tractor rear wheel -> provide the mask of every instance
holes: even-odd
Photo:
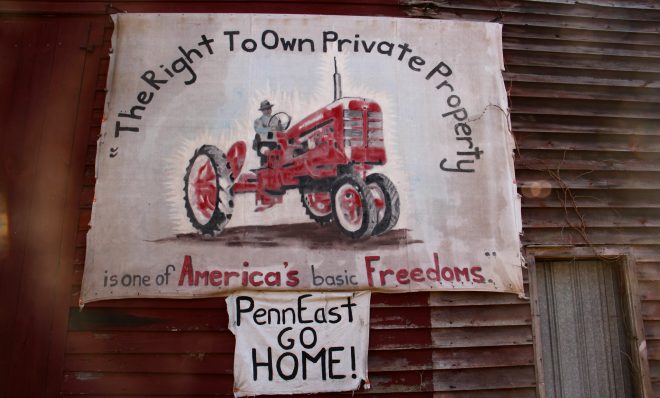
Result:
[[[189,162],[184,179],[184,199],[187,215],[193,225],[201,234],[209,236],[218,236],[231,218],[234,204],[233,199],[233,177],[231,171],[231,165],[224,153],[216,147],[211,145],[202,145],[195,153]]]
[[[351,174],[346,174],[337,178],[332,187],[331,193],[332,211],[333,219],[342,232],[354,239],[359,239],[369,237],[377,223],[377,211],[373,197],[370,190],[362,179],[358,176]]]
[[[381,235],[391,230],[396,224],[398,220],[400,212],[400,201],[398,192],[395,186],[389,178],[379,173],[375,173],[367,176],[366,183],[371,192],[374,199],[377,210],[377,224],[372,233],[374,235]]]
[[[307,192],[302,189],[300,190],[301,196],[301,201],[305,210],[307,215],[313,220],[322,225],[324,225],[332,221],[332,215],[331,196],[329,192],[312,192],[314,191]]]

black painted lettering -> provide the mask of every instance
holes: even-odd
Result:
[[[151,86],[152,87],[157,90],[160,90],[160,85],[164,85],[169,81],[165,79],[156,79],[156,77],[155,73],[151,70],[147,70],[142,74],[141,79]]]
[[[390,56],[392,55],[394,47],[394,44],[390,42],[383,41],[378,44],[377,49],[379,53]]]
[[[257,44],[255,40],[251,39],[245,39],[241,44],[241,48],[245,51],[250,53],[255,51],[257,47]]]
[[[398,47],[402,50],[401,51],[399,55],[398,60],[401,61],[405,58],[406,53],[411,52],[413,51],[410,48],[408,43],[402,43],[404,44],[400,44],[396,47]]]
[[[207,50],[210,55],[213,54],[213,50],[210,44],[215,41],[213,40],[215,39],[209,39],[205,36],[207,35],[201,35],[202,41],[198,43],[198,46],[200,46],[204,45],[207,49]]]
[[[115,130],[115,138],[119,137],[120,133],[120,132],[125,131],[135,132],[139,132],[139,128],[137,127],[126,127],[121,125],[120,121],[116,121]]]
[[[336,32],[332,31],[324,31],[323,34],[323,51],[324,53],[328,51],[328,43],[336,42],[338,38],[338,34]]]
[[[288,331],[292,330],[292,328],[290,327],[284,327],[286,328],[282,329],[278,335],[278,343],[280,347],[286,350],[289,350],[293,348],[295,344],[295,340],[289,337],[286,341],[286,345],[283,341],[283,335]]]
[[[239,296],[236,300],[236,315],[237,313],[236,326],[240,326],[241,317],[241,313],[246,313],[251,312],[254,308],[254,303],[253,299],[247,296]],[[243,307],[240,303],[245,302],[247,303],[247,307]]]
[[[322,348],[315,357],[311,355],[305,351],[302,351],[301,358],[302,376],[303,380],[307,380],[307,363],[309,362],[316,363],[320,362],[321,366],[321,380],[326,381],[326,348]]]
[[[435,66],[426,76],[426,80],[429,80],[434,74],[438,73],[446,77],[450,76],[452,74],[452,70],[443,62],[441,62]]]
[[[139,103],[146,105],[150,103],[154,96],[154,92],[148,92],[142,91],[138,93],[137,99]]]
[[[347,309],[349,321],[349,322],[353,322],[353,320],[352,307],[356,307],[357,306],[356,304],[351,302],[351,296],[347,297],[347,303],[345,304],[340,305],[340,307],[348,308]]]
[[[426,62],[424,59],[418,56],[414,56],[409,59],[408,64],[408,65],[411,70],[419,72],[421,69],[420,67],[424,65]]]
[[[252,348],[252,353],[253,375],[253,380],[257,382],[258,376],[258,367],[263,366],[267,368],[268,372],[268,380],[271,381],[273,380],[272,352],[272,349],[268,346],[267,353],[267,362],[257,362],[256,348]]]
[[[261,42],[263,46],[267,49],[272,50],[277,48],[278,46],[278,41],[279,37],[277,33],[275,31],[271,30],[265,30],[262,34],[261,38]],[[268,40],[270,37],[270,43]]]
[[[338,42],[338,51],[341,52],[343,51],[343,46],[346,44],[350,45],[352,42],[352,40],[348,39],[340,39]]]
[[[442,160],[440,164],[440,168],[444,171],[455,172],[474,172],[474,169],[469,169],[463,168],[462,164],[472,164],[475,162],[472,160],[461,160],[457,161],[456,165],[457,166],[453,168],[444,166],[447,161],[446,157],[445,159]]]
[[[298,359],[293,353],[287,352],[279,357],[276,362],[276,366],[278,374],[283,380],[291,380],[295,378],[297,374],[298,370]],[[291,370],[289,374],[285,374],[283,370],[282,363],[285,358],[291,358],[292,362],[292,366],[289,367]],[[288,369],[285,366],[284,369]]]
[[[307,308],[302,305],[302,302],[305,298],[313,296],[310,294],[304,294],[298,297],[298,319],[300,323],[312,323],[313,321],[309,319],[307,319],[307,320],[303,318],[303,313]]]
[[[222,33],[226,36],[229,36],[229,49],[230,51],[234,51],[234,36],[240,34],[240,31],[225,31]]]
[[[195,54],[200,60],[203,57],[200,51],[194,48],[187,51],[180,46],[179,45],[178,49],[189,63],[194,63],[193,59],[191,58],[191,54]]]
[[[175,72],[180,73],[187,70],[190,75],[190,79],[183,82],[187,85],[189,85],[195,82],[197,78],[196,74],[187,61],[183,58],[179,58],[172,63],[172,68]]]
[[[341,360],[333,358],[333,353],[342,351],[345,349],[342,347],[330,347],[328,350],[328,365],[329,363],[328,370],[329,378],[332,379],[342,379],[346,377],[345,375],[338,375],[334,374],[334,364],[340,363],[342,361]]]
[[[302,52],[304,48],[304,44],[309,44],[310,50],[310,52],[315,52],[314,41],[310,39],[299,39],[298,44],[298,51]]]

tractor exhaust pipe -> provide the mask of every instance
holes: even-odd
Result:
[[[335,71],[333,76],[334,86],[334,102],[343,97],[342,96],[341,81],[341,77],[337,69],[336,57],[334,57],[334,67]]]

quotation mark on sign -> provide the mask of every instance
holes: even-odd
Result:
[[[110,149],[110,158],[113,158],[117,156],[118,154],[118,147],[115,147]]]

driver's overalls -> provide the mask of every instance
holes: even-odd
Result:
[[[257,153],[260,159],[260,165],[263,166],[266,164],[268,151],[277,147],[277,143],[275,135],[275,131],[282,131],[283,127],[280,120],[277,116],[263,115],[254,121],[254,129],[256,133],[253,143],[253,148]]]

